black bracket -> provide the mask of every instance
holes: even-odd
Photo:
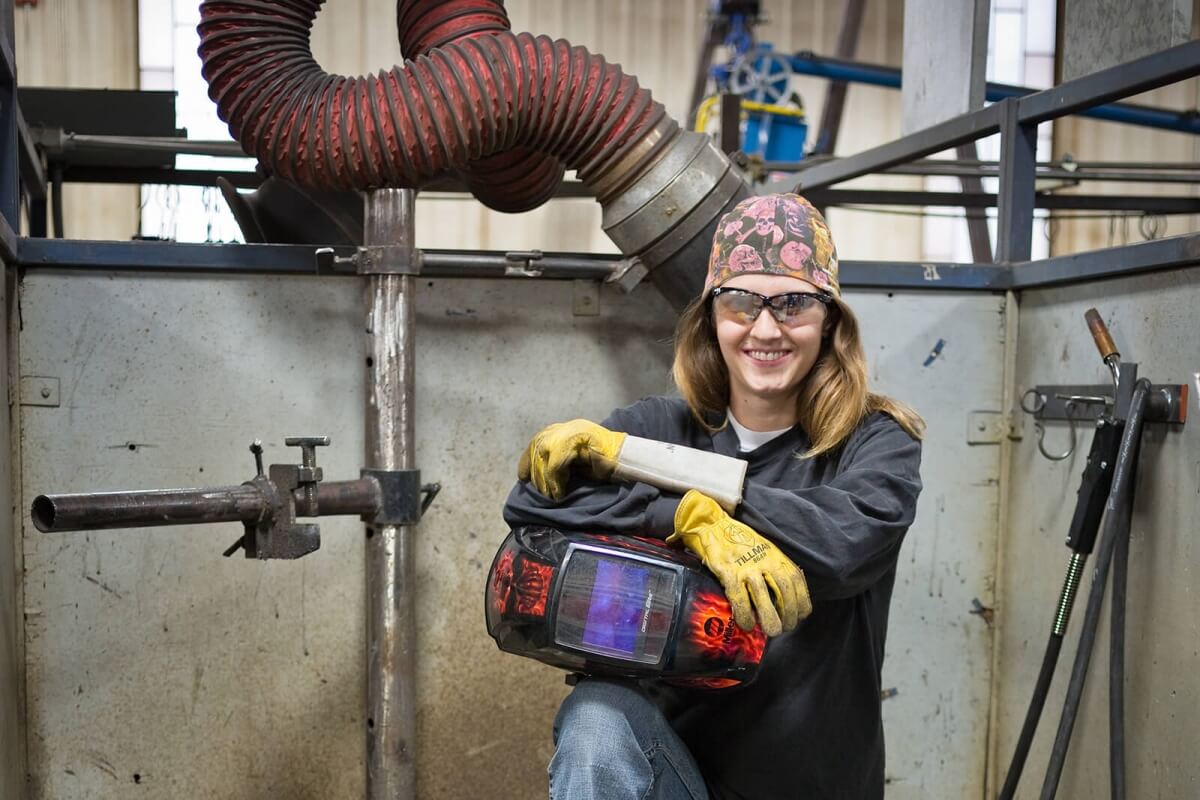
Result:
[[[373,479],[380,486],[380,500],[379,509],[373,517],[363,516],[364,521],[376,525],[413,525],[419,522],[441,489],[440,483],[421,484],[420,470],[400,470],[362,469],[361,477]]]
[[[1113,388],[1111,384],[1094,385],[1039,385],[1027,391],[1022,399],[1022,408],[1040,421],[1095,422],[1113,403]],[[1186,421],[1188,394],[1188,384],[1157,384],[1152,387],[1145,413],[1145,422],[1166,423],[1183,425]]]

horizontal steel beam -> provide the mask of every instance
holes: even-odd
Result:
[[[257,172],[232,170],[228,171],[201,169],[183,169],[154,167],[79,165],[63,162],[63,180],[67,183],[129,184],[185,186],[217,186],[217,178],[225,178],[237,189],[257,189],[265,178]]]
[[[21,238],[17,245],[18,264],[27,269],[156,272],[162,274],[219,273],[316,275],[323,274],[354,275],[352,267],[318,273],[314,246],[298,245],[236,244],[192,244],[150,241],[114,242]],[[516,253],[427,250],[422,253],[422,276],[434,278],[494,278],[506,276],[549,279],[607,279],[624,260],[619,255],[548,253],[526,262]],[[899,288],[949,290],[1002,290],[1008,286],[1007,268],[993,265],[858,261],[844,261],[840,263],[841,285],[848,288]],[[350,256],[354,251],[350,247],[335,248],[337,256]]]
[[[925,290],[972,290],[1003,291],[1009,287],[1009,268],[1005,265],[960,263],[879,262],[875,261],[839,261],[839,282],[842,288],[914,289]]]
[[[215,244],[156,241],[91,241],[85,240],[22,238],[17,243],[17,262],[26,269],[54,269],[175,273],[219,273],[325,275],[355,275],[354,266],[344,263],[331,269],[320,269],[316,256],[317,246],[288,244]],[[620,256],[546,253],[533,260],[510,256],[502,252],[473,252],[428,250],[423,252],[422,275],[435,278],[452,277],[534,277],[546,279],[606,279],[621,261]],[[333,247],[335,256],[346,257],[353,255],[354,247]]]
[[[1200,40],[1193,41],[1075,79],[1046,90],[1018,98],[1018,119],[1022,124],[1039,123],[1186,79],[1200,73]]]
[[[1134,274],[1200,265],[1200,234],[1188,234],[1121,246],[1013,264],[1011,276],[1013,290],[1020,290],[1128,276]]]
[[[820,56],[805,51],[790,56],[791,71],[801,74],[840,81],[899,89],[901,85],[902,72],[899,68]],[[1200,134],[1200,117],[1193,113],[1171,109],[1125,103],[1111,103],[1081,110],[1080,116],[1147,127]],[[993,102],[1011,97],[1025,97],[1040,91],[1027,87],[989,82],[984,89],[987,101]]]
[[[759,194],[766,194],[784,191],[807,191],[832,185],[863,175],[869,174],[991,135],[999,131],[1001,103],[977,111],[962,115],[885,144],[848,157],[818,163],[806,168],[789,178],[760,187]]]
[[[218,177],[226,178],[235,188],[256,189],[263,183],[264,177],[256,171],[194,169],[187,170],[171,168],[123,165],[115,161],[110,165],[84,164],[72,164],[69,160],[64,162],[63,180],[69,183],[140,184],[216,186]],[[423,196],[442,193],[469,195],[469,191],[462,182],[448,175],[442,175],[422,184],[421,191]],[[577,180],[563,180],[555,191],[555,198],[595,197],[586,185]]]
[[[901,190],[853,189],[826,188],[806,192],[806,198],[818,206],[881,205],[925,207],[930,206],[972,208],[996,207],[997,195],[988,193],[909,191]],[[1055,210],[1094,210],[1139,211],[1158,214],[1200,214],[1200,197],[1195,196],[1059,194],[1037,194],[1035,198],[1035,208]]]
[[[817,163],[802,169],[794,176],[759,187],[760,194],[784,191],[804,191],[836,184],[862,175],[869,174],[999,132],[1000,108],[1007,103],[1017,103],[1016,122],[1023,127],[1060,117],[1200,74],[1200,39],[1067,82],[1056,87],[1021,97],[1007,99],[983,109],[965,114],[851,156]]]
[[[1200,265],[1200,234],[1191,234],[1113,248],[1019,263],[1013,265],[860,261],[847,260],[840,263],[841,286],[848,288],[997,291],[1030,289],[1167,269]],[[147,241],[118,242],[17,238],[0,219],[0,254],[27,269],[55,269],[85,271],[129,271],[170,275],[204,273],[327,275],[354,275],[351,267],[319,273],[312,245],[191,244]],[[541,259],[525,262],[506,253],[433,250],[424,252],[422,276],[433,278],[518,278],[605,280],[622,262],[620,255],[545,253]],[[4,253],[10,236],[15,257]],[[339,255],[349,256],[353,248],[336,248]]]

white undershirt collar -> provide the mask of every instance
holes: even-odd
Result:
[[[736,433],[739,441],[739,452],[750,452],[789,431],[791,427],[770,431],[754,431],[745,427],[736,420],[732,410],[727,410],[727,416],[730,424]]]

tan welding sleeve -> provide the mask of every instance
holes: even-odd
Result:
[[[723,509],[731,513],[741,501],[747,461],[693,448],[628,435],[618,452],[613,477],[619,480],[643,482],[664,490],[682,494],[694,489],[717,501]]]

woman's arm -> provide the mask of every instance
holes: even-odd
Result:
[[[769,486],[752,479],[745,482],[744,500],[734,516],[774,542],[804,571],[815,600],[847,598],[867,590],[894,565],[904,535],[913,520],[921,483],[919,475],[921,445],[889,417],[881,416],[871,419],[847,441],[836,478],[822,485],[796,489]]]
[[[523,525],[542,525],[568,530],[665,538],[673,532],[673,518],[679,497],[664,497],[660,490],[643,483],[624,483],[618,484],[588,481],[574,481],[566,495],[557,501],[540,494],[529,481],[519,481],[513,488],[505,504],[503,515],[506,523],[512,527]]]
[[[680,497],[643,483],[614,483],[574,479],[570,482],[567,494],[557,501],[538,492],[530,481],[518,481],[510,493],[504,508],[504,520],[511,526],[538,524],[572,530],[665,537],[673,533],[673,518]],[[671,442],[679,423],[671,417],[676,413],[671,402],[663,398],[647,398],[631,406],[614,411],[601,423],[606,429]]]

